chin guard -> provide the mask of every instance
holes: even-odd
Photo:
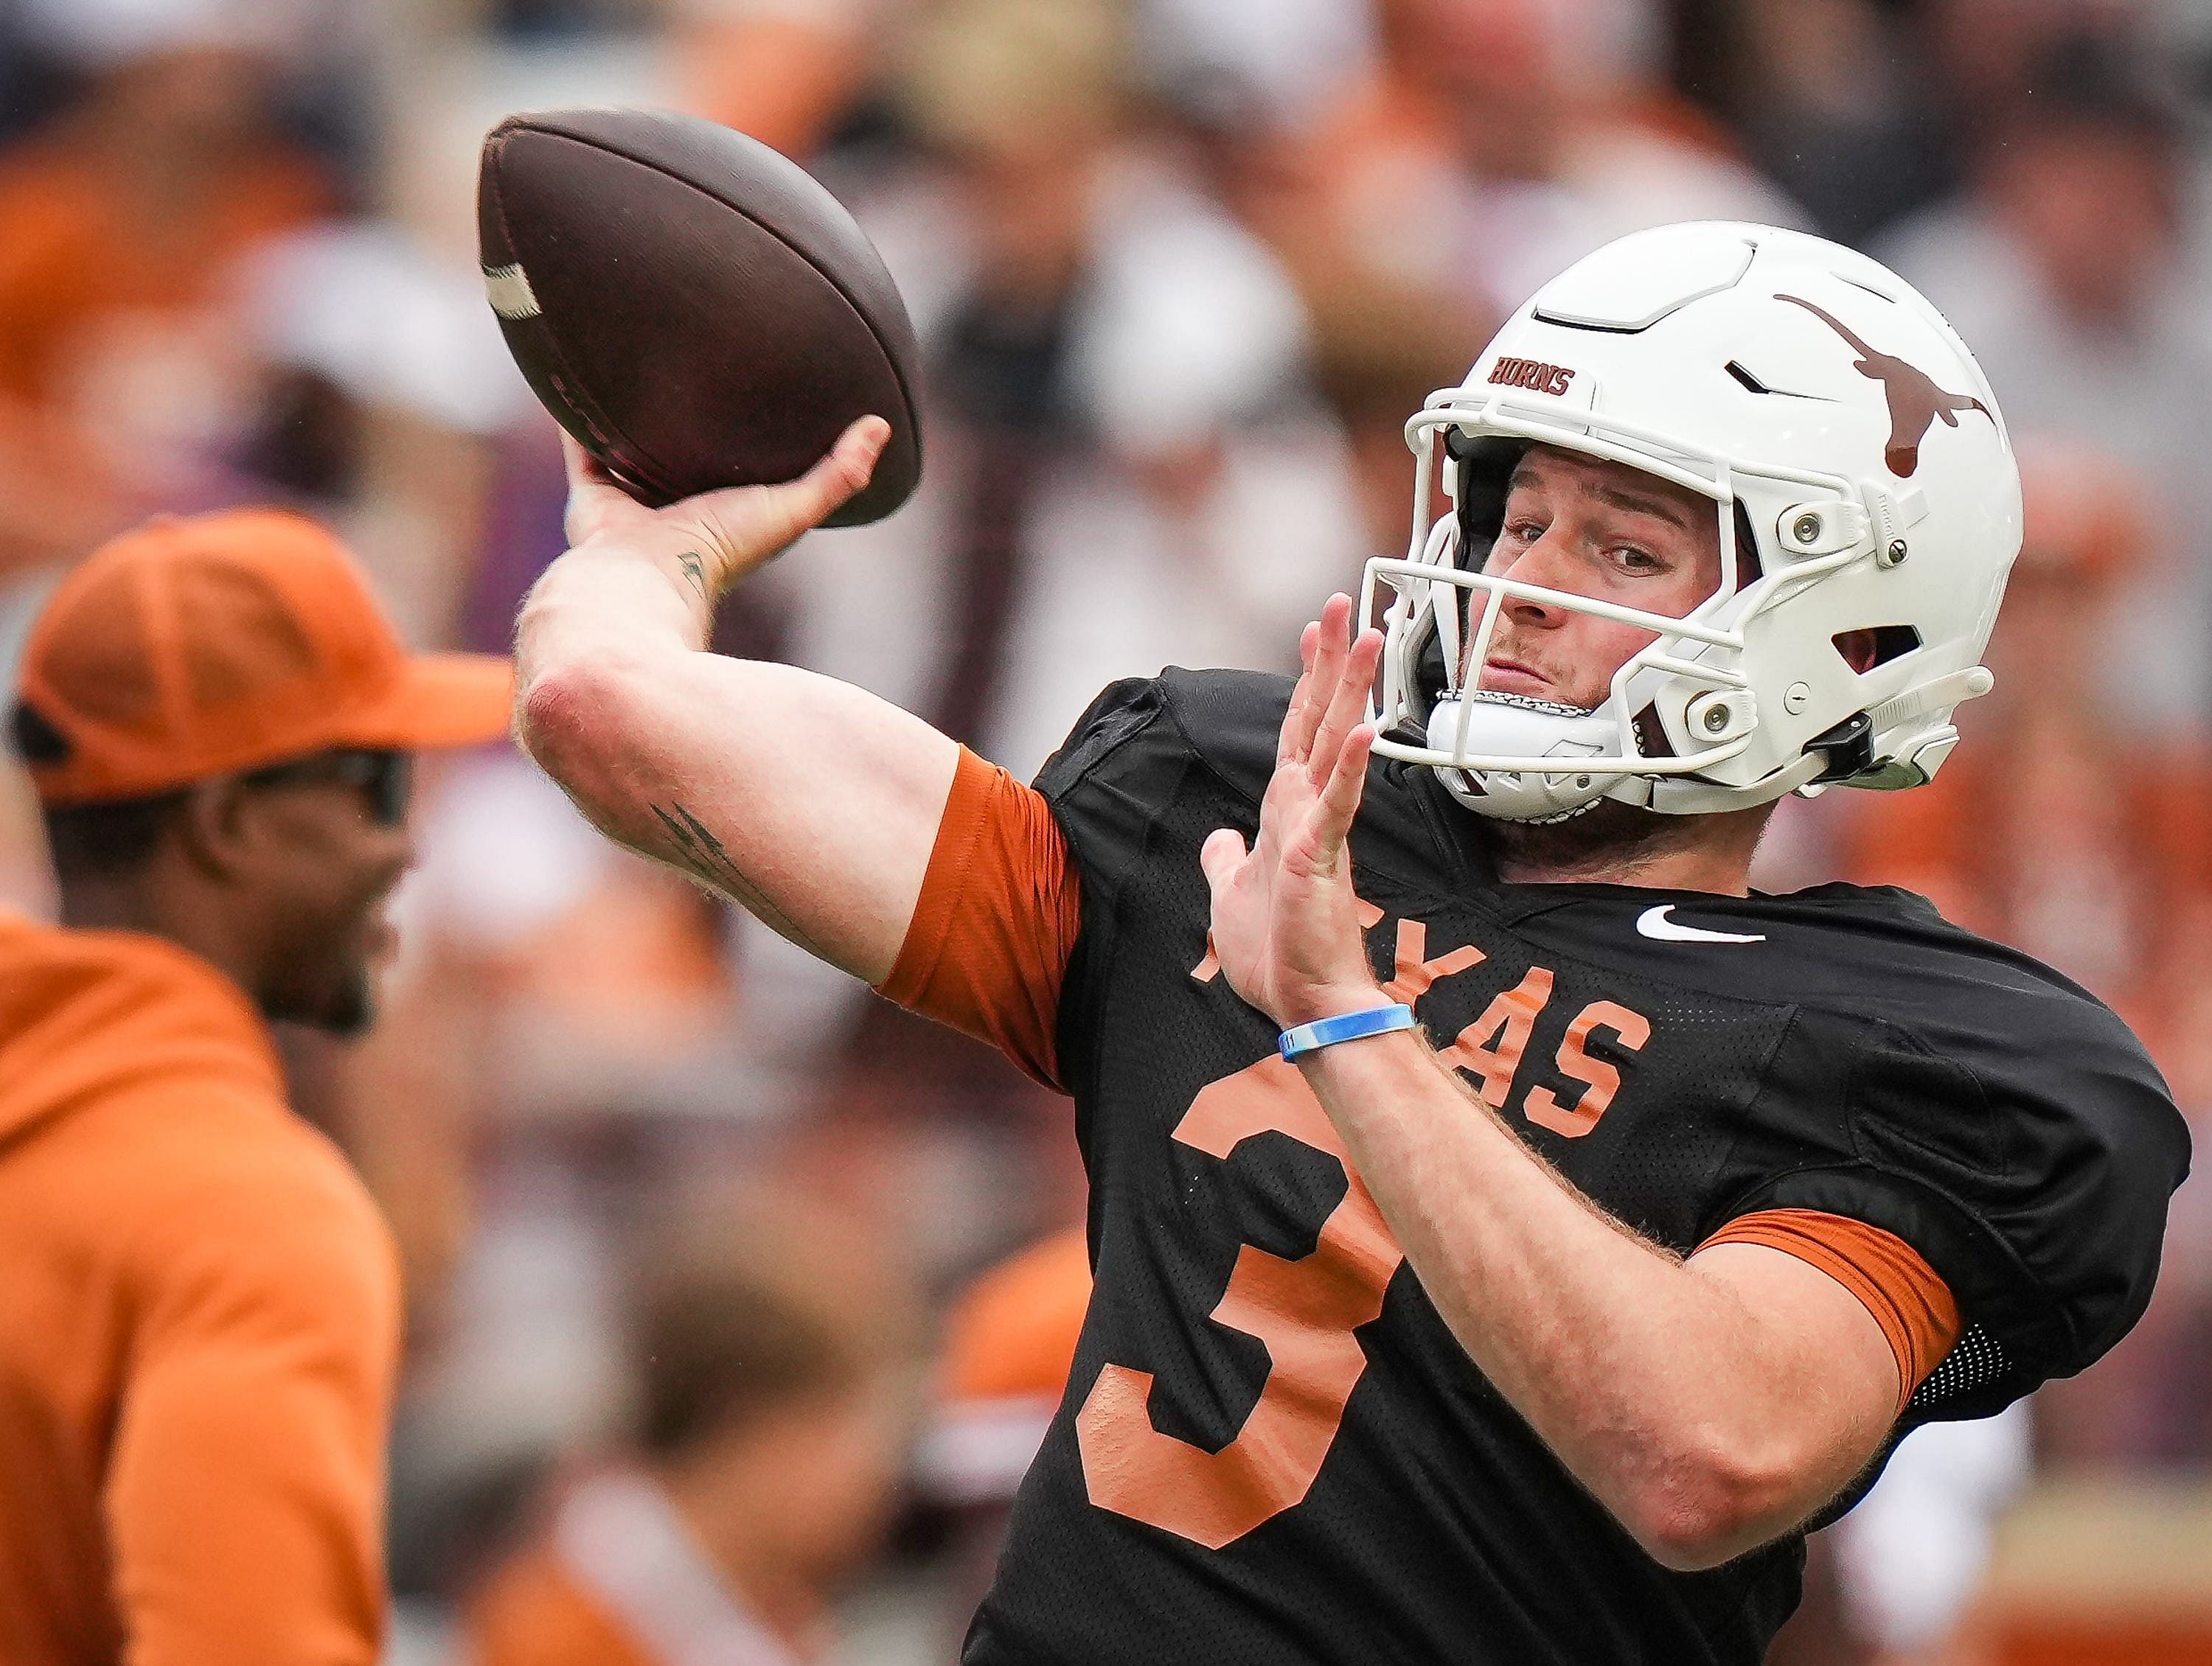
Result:
[[[1620,745],[1619,726],[1612,719],[1577,707],[1506,693],[1482,691],[1463,698],[1447,696],[1434,701],[1427,724],[1427,743],[1433,750],[1455,755],[1509,754],[1559,759],[1559,771],[1441,768],[1437,772],[1455,797],[1480,815],[1501,820],[1541,821],[1565,819],[1594,806],[1613,784],[1610,778],[1581,771],[1578,760],[1606,755]]]

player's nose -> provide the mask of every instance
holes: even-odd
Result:
[[[1504,568],[1502,575],[1523,584],[1561,591],[1569,589],[1571,571],[1564,540],[1556,530],[1550,530],[1519,551]],[[1503,617],[1516,625],[1539,629],[1555,627],[1567,618],[1567,609],[1556,603],[1519,595],[1508,595],[1503,602]]]

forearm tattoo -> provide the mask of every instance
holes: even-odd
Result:
[[[706,578],[702,557],[697,551],[686,551],[678,556],[679,566],[697,591],[702,599],[711,603],[714,600],[712,590]]]
[[[811,953],[821,955],[823,951],[742,873],[716,836],[684,806],[678,803],[665,808],[657,804],[648,806],[668,835],[672,848],[667,854],[670,860],[701,881],[732,898],[781,935]]]

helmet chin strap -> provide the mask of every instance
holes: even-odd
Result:
[[[1609,755],[1620,747],[1620,726],[1613,719],[1579,707],[1501,691],[1479,691],[1464,696],[1445,695],[1437,699],[1428,718],[1427,740],[1431,748],[1466,755],[1533,755],[1561,760],[1560,772],[1486,771],[1437,766],[1437,773],[1455,798],[1477,813],[1493,819],[1540,822],[1560,821],[1584,813],[1608,796],[1620,778],[1576,772],[1575,759]]]

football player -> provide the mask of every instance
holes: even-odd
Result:
[[[1803,1530],[1845,1508],[1915,1424],[1986,1415],[2103,1354],[2142,1312],[2188,1142],[2163,1083],[2125,1027],[2080,987],[1889,889],[1751,893],[1747,872],[1764,822],[1784,794],[1923,783],[1956,742],[1952,709],[1990,685],[1978,663],[2020,537],[2018,476],[1996,405],[1973,358],[1931,306],[1886,269],[1837,245],[1772,227],[1703,223],[1638,233],[1578,263],[1516,312],[1472,372],[1412,420],[1418,502],[1408,559],[1370,562],[1362,606],[1338,596],[1304,634],[1302,678],[1173,670],[1107,689],[1031,788],[853,687],[702,652],[716,598],[858,488],[885,432],[860,423],[803,480],[646,511],[576,461],[570,536],[521,619],[526,742],[604,830],[694,874],[892,998],[987,1038],[1075,1100],[1097,1282],[1067,1393],[1021,1493],[969,1662],[1755,1662],[1797,1597]]]

